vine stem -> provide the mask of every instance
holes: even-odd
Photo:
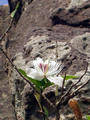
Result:
[[[0,41],[4,40],[3,39],[9,31],[11,28],[13,23],[13,19],[11,19],[10,24],[6,30],[0,38]]]

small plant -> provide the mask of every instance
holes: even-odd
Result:
[[[90,115],[86,115],[86,120],[90,120]]]
[[[37,59],[33,61],[33,64],[34,68],[27,68],[26,73],[24,70],[20,69],[19,70],[20,73],[34,84],[39,90],[43,91],[45,88],[50,86],[54,84],[58,86],[58,87],[62,87],[64,76],[58,75],[61,71],[63,69],[63,65],[60,64],[56,62],[51,60],[52,61],[48,60],[44,61],[40,58],[37,58]],[[78,78],[78,77],[70,75],[66,75],[68,76],[65,76],[65,80],[73,79]]]
[[[63,89],[65,85],[64,84],[65,80],[74,79],[78,78],[77,76],[67,75],[64,76],[66,77],[59,75],[59,74],[63,68],[63,65],[57,63],[57,62],[50,60],[52,61],[48,60],[44,61],[40,58],[37,58],[37,59],[33,61],[33,64],[34,68],[27,68],[26,73],[24,70],[20,69],[19,70],[20,73],[34,84],[37,90],[42,93],[44,90],[46,88],[50,86],[55,84],[56,86],[57,84],[55,95],[58,96],[58,87],[61,87]],[[43,105],[41,105],[40,100],[41,102],[40,98],[41,98],[40,94],[36,94],[36,92],[34,95],[39,105],[41,110],[43,111],[46,118],[48,118],[48,112],[47,108]]]
[[[37,59],[33,61],[34,68],[27,68],[26,73],[24,70],[20,69],[19,70],[21,73],[22,74],[34,84],[39,90],[43,91],[45,88],[50,86],[54,84],[60,87],[62,86],[63,81],[63,77],[57,74],[62,70],[62,65],[57,63],[54,61],[47,60],[44,62],[41,58],[37,58]]]

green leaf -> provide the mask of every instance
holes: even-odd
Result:
[[[16,11],[15,9],[11,14],[11,17],[14,18]]]
[[[19,72],[26,77],[27,76],[25,71],[21,69],[18,69]]]
[[[59,92],[58,94],[58,86],[56,84],[55,96],[58,96]]]
[[[43,84],[43,89],[44,89],[54,84],[55,83],[50,82],[47,78],[45,78],[42,80]]]
[[[42,90],[46,89],[44,88],[51,86],[49,85],[53,85],[53,83],[52,83],[48,80],[46,78],[40,81],[35,79],[33,79],[28,76],[27,75],[25,71],[21,69],[18,69],[19,71],[22,75],[33,83],[39,91]]]
[[[43,112],[44,109],[44,112],[46,120],[47,120],[48,116],[48,111],[46,107],[44,106],[43,105],[43,109],[40,102],[40,94],[36,93],[34,95],[36,99],[41,110]]]
[[[89,120],[90,120],[90,115],[86,115],[86,119]]]
[[[20,2],[18,2],[15,9],[11,14],[12,15],[10,15],[13,19],[20,5]]]
[[[18,2],[15,9],[17,10],[19,8],[20,4],[20,2]]]
[[[49,114],[47,109],[44,105],[43,107],[46,118],[48,118]]]
[[[66,75],[65,81],[66,80],[73,79],[77,79],[79,77],[71,75]],[[65,77],[63,76],[62,76],[63,78]]]
[[[42,112],[42,107],[40,101],[40,94],[36,93],[34,95],[36,99],[41,110]]]
[[[26,72],[24,70],[20,69],[18,69],[21,74],[29,80],[34,84],[39,87],[40,86],[42,85],[41,81],[36,80],[31,78],[32,77],[27,76]]]

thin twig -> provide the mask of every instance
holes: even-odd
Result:
[[[9,31],[11,29],[13,21],[14,21],[14,18],[16,13],[15,11],[14,15],[13,17],[11,12],[11,15],[7,16],[10,17],[12,16],[10,23],[10,24],[4,33],[0,38],[0,41],[4,40],[3,39]],[[20,4],[20,2],[18,2],[14,11],[16,10],[16,12]]]
[[[56,39],[56,61],[58,58],[58,44]]]
[[[57,104],[58,108],[60,106],[62,101],[65,97],[69,95],[72,89],[73,88],[79,83],[86,73],[88,68],[88,64],[84,73],[75,84],[72,84],[71,86],[61,98]]]
[[[86,68],[86,69],[84,73],[74,85],[75,87],[80,81],[81,83],[81,80],[87,72],[88,68],[88,62]]]
[[[59,110],[57,106],[57,102],[56,105],[56,120],[60,120],[60,115]],[[61,90],[61,97],[63,95],[63,91],[65,82],[66,76],[66,72],[63,79],[63,82]]]
[[[72,85],[66,92],[63,96],[62,95],[58,103],[57,102],[57,106],[61,106],[60,105],[65,96],[67,96],[70,91],[71,91],[72,87]]]
[[[65,82],[66,76],[66,72],[63,79],[63,82],[61,90],[61,97],[63,95],[63,91]]]
[[[46,118],[46,115],[45,115],[42,101],[42,96],[40,96],[40,102],[41,106],[40,104],[41,108],[43,114],[44,113],[43,115],[42,113],[43,117],[43,120],[47,119]]]
[[[7,52],[3,52],[5,51],[0,47],[0,49],[5,56],[8,60],[12,66],[19,74],[24,80],[25,78],[25,81],[29,83],[34,90],[35,88],[32,83],[28,80],[21,74],[17,68],[10,59],[6,53]],[[38,91],[36,90],[35,90],[36,92]]]
[[[68,96],[67,97],[62,104],[66,103],[67,101],[68,103],[68,100],[78,95],[78,93],[82,92],[80,90],[90,82],[90,79],[84,83],[80,86]]]
[[[86,85],[90,82],[90,79],[84,83],[80,86],[74,91],[69,95],[64,97],[63,100],[64,101],[62,101],[57,105],[57,109],[58,109],[62,108],[60,107],[66,104],[68,103],[66,102],[70,101],[68,100],[78,95],[81,91],[80,90]]]
[[[3,39],[9,31],[11,29],[13,21],[13,20],[12,18],[10,24],[6,30],[0,38],[0,41],[4,40]]]
[[[90,79],[88,80],[80,86],[75,90],[72,92],[70,96],[73,96],[75,94],[81,89],[85,86],[90,82]]]

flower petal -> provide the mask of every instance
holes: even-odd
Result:
[[[51,61],[49,67],[49,69],[47,75],[48,76],[54,75],[59,73],[62,69],[61,64],[54,62],[56,61]]]
[[[45,64],[49,64],[49,60],[47,60],[43,63]]]
[[[60,76],[56,77],[58,76],[51,77],[53,76],[51,76],[47,78],[50,82],[52,82],[60,87],[62,87],[63,82],[63,78]]]
[[[41,72],[39,73],[43,74],[43,72],[41,68],[40,69],[40,64],[43,64],[43,60],[41,58],[37,58],[37,59],[33,61],[34,68],[38,71],[36,72]]]
[[[33,61],[34,68],[36,65],[43,64],[43,60],[42,59],[38,57],[37,59]]]
[[[29,71],[27,71],[27,75],[32,78],[38,80],[42,80],[44,77],[44,75],[36,70],[34,69],[29,69]]]

